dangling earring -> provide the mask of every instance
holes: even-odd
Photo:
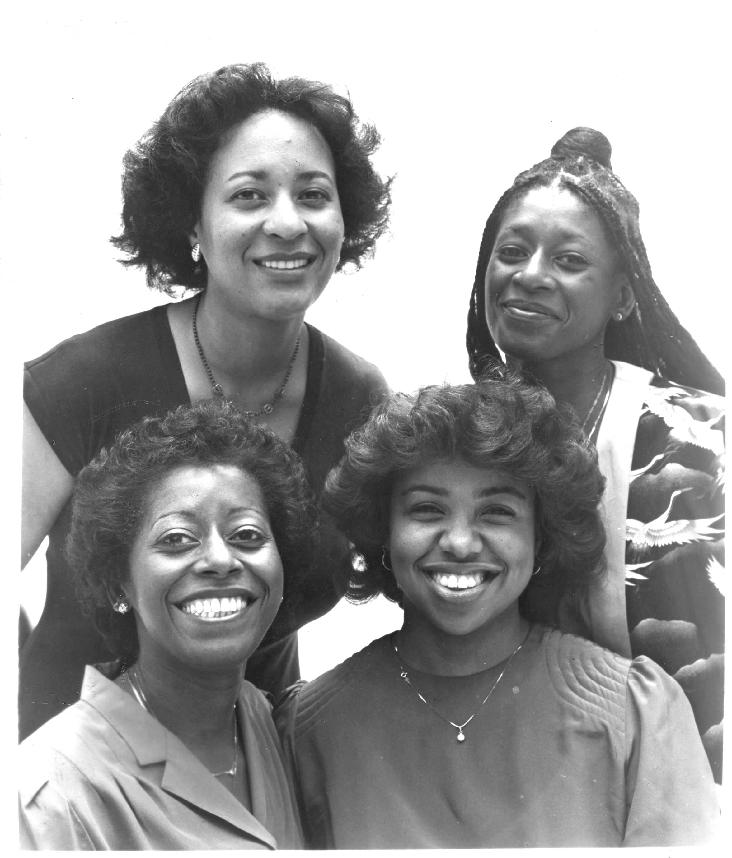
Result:
[[[127,613],[131,610],[131,606],[124,595],[120,595],[114,602],[112,606],[114,611],[118,613],[123,615]]]
[[[198,263],[200,258],[200,244],[196,243],[191,249],[191,257],[194,263]]]
[[[367,563],[363,554],[354,549],[351,553],[351,566],[354,572],[359,573],[363,573],[367,571]]]
[[[387,550],[385,546],[382,546],[382,552],[381,561],[382,565],[387,571],[391,572],[392,570],[391,566],[388,565],[386,558],[386,552]]]

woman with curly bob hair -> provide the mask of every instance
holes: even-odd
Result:
[[[227,402],[183,406],[162,418],[147,418],[125,431],[82,470],[75,485],[68,551],[83,602],[96,617],[116,660],[86,669],[80,700],[49,721],[21,744],[21,839],[27,849],[182,849],[296,847],[301,843],[297,812],[266,696],[243,679],[244,667],[273,621],[283,597],[284,569],[310,566],[317,512],[302,464],[291,448],[270,430],[256,424]]]
[[[171,294],[177,286],[196,291],[194,296],[108,323],[66,341],[25,366],[26,433],[23,555],[26,561],[49,531],[47,604],[42,619],[23,649],[21,668],[21,735],[25,735],[77,697],[84,663],[105,658],[103,642],[81,615],[70,590],[71,572],[62,555],[74,476],[115,434],[146,415],[160,415],[182,403],[227,398],[274,431],[303,457],[313,489],[319,494],[326,474],[342,455],[342,440],[387,388],[381,372],[304,321],[305,313],[326,287],[333,273],[347,264],[358,267],[387,226],[390,184],[377,175],[371,160],[380,140],[375,128],[360,122],[350,101],[324,84],[300,78],[274,79],[263,63],[230,65],[195,79],[177,94],[156,123],[124,158],[122,232],[112,242],[128,255],[123,264],[145,267],[149,286]],[[288,597],[269,636],[266,650],[250,660],[250,679],[274,693],[299,677],[296,629],[330,609],[341,595],[333,579],[334,562],[344,549],[340,537],[326,523],[319,566],[309,580],[290,581]]]
[[[349,596],[360,601],[380,592],[399,603],[405,612],[402,629],[379,639],[312,683],[294,687],[275,714],[296,778],[307,843],[316,848],[452,848],[653,845],[701,842],[712,835],[716,810],[714,783],[688,703],[677,684],[646,657],[631,661],[586,640],[541,624],[547,596],[577,598],[602,571],[603,530],[597,508],[604,480],[578,426],[559,413],[550,394],[510,375],[487,378],[476,386],[426,387],[414,396],[392,395],[346,443],[346,456],[326,481],[325,505],[355,547],[349,577]]]

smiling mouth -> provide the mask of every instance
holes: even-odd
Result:
[[[199,599],[192,599],[182,603],[177,606],[183,613],[200,619],[209,620],[229,618],[241,613],[252,601],[238,595],[237,596],[220,598],[214,597]]]
[[[556,314],[547,308],[536,304],[521,302],[507,301],[500,305],[504,311],[518,318],[523,318],[530,319],[532,318],[555,319],[559,318]]]
[[[268,259],[254,261],[258,266],[269,270],[282,271],[287,271],[304,269],[312,263],[312,258],[299,258],[295,259]]]
[[[467,593],[476,590],[484,584],[498,577],[502,573],[498,569],[481,566],[480,568],[472,568],[461,570],[459,568],[455,571],[442,565],[435,564],[434,568],[423,568],[423,572],[434,584],[443,589],[455,593]]]

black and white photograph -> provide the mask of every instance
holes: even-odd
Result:
[[[729,807],[723,736],[725,672],[725,379],[728,365],[729,15],[723,2],[385,2],[132,2],[116,5],[72,1],[28,5],[6,12],[0,180],[7,343],[5,440],[11,462],[6,521],[21,557],[4,646],[7,658],[3,842],[11,850],[352,850],[649,847],[722,853]]]

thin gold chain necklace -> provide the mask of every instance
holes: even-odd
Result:
[[[137,674],[137,667],[135,666],[125,673],[134,697],[140,706],[153,717],[156,717],[150,707]],[[236,704],[234,707],[234,723],[233,742],[234,748],[233,761],[232,765],[229,769],[218,772],[212,772],[214,777],[227,776],[236,776],[238,768],[238,726],[236,714]]]
[[[521,650],[531,631],[531,627],[526,636],[511,653],[499,675],[478,707],[462,724],[458,724],[443,716],[435,707],[417,688],[412,682],[406,668],[401,660],[395,638],[392,639],[392,646],[400,666],[400,678],[416,693],[417,697],[443,721],[456,729],[457,733],[456,739],[458,743],[463,743],[466,739],[464,729],[480,712],[497,687],[517,653]]]

